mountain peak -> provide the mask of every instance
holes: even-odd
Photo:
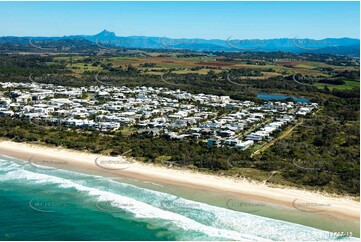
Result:
[[[116,37],[115,33],[107,30],[105,28],[103,31],[95,35],[95,36],[103,38]]]

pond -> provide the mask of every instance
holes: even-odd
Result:
[[[257,96],[259,99],[268,100],[273,100],[280,101],[288,99],[286,98],[291,98],[296,102],[309,102],[309,99],[298,97],[284,95],[278,94],[257,94]]]

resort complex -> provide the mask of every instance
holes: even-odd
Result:
[[[0,116],[9,116],[50,125],[65,126],[70,128],[111,132],[126,128],[138,133],[145,133],[154,136],[162,136],[180,140],[188,138],[206,142],[210,146],[232,146],[242,149],[247,149],[256,142],[270,142],[274,136],[287,126],[297,122],[297,119],[311,113],[318,107],[317,103],[268,101],[261,104],[249,101],[234,100],[227,96],[221,96],[202,94],[191,94],[185,91],[177,90],[171,90],[166,88],[113,86],[68,87],[51,84],[1,82],[0,111]]]

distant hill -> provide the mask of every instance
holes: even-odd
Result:
[[[272,52],[279,51],[295,53],[316,53],[345,55],[353,57],[359,57],[360,49],[360,40],[349,38],[328,38],[320,40],[292,38],[266,39],[233,39],[230,37],[224,40],[218,39],[213,39],[209,40],[196,38],[188,39],[184,38],[180,39],[175,39],[164,37],[155,37],[135,36],[121,37],[110,31],[105,30],[95,35],[77,35],[58,37],[0,37],[0,47],[4,47],[8,44],[28,45],[33,48],[46,49],[54,48],[59,49],[81,49],[85,47],[95,50],[100,48],[107,49],[118,48],[129,49],[127,48],[152,49],[185,50],[198,51],[203,51],[250,52]]]

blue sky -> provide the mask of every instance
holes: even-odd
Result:
[[[81,34],[92,35],[106,29],[114,32],[119,36],[165,36],[175,38],[189,38],[224,39],[230,36],[234,38],[259,38],[263,39],[274,38],[292,37],[321,39],[328,37],[346,37],[359,38],[360,34],[359,30],[360,12],[359,2],[0,2],[0,36],[57,36]]]

